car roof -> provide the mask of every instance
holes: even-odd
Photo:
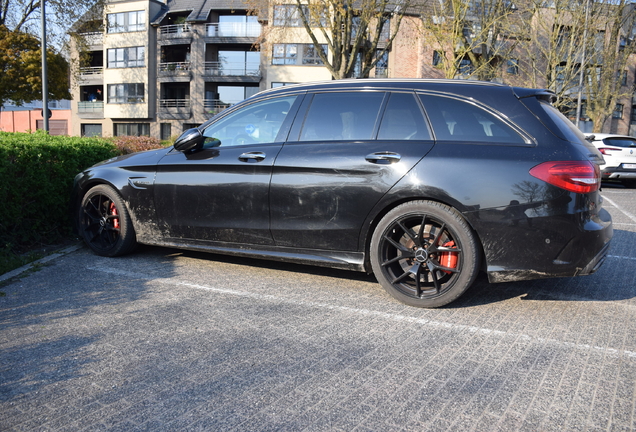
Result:
[[[493,82],[451,79],[419,79],[415,78],[409,79],[368,78],[363,79],[348,79],[312,82],[293,84],[262,91],[252,97],[274,96],[275,95],[301,91],[351,89],[387,89],[434,90],[448,92],[465,93],[484,91],[511,91],[519,98],[531,96],[543,96],[547,94],[554,95],[552,91],[541,89],[530,89],[511,86]]]

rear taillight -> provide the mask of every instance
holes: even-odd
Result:
[[[608,155],[612,154],[609,152],[614,151],[620,151],[623,149],[617,148],[599,148],[598,151],[604,155]]]
[[[589,193],[598,190],[600,186],[600,171],[599,166],[588,161],[552,161],[540,164],[531,169],[529,173],[533,176],[548,183],[571,192],[580,193]]]

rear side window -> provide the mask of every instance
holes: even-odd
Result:
[[[555,107],[546,101],[540,100],[539,101],[541,108],[546,112],[558,131],[566,140],[577,143],[586,142],[584,134],[567,118]]]
[[[457,141],[487,143],[501,143],[527,145],[526,140],[511,127],[495,115],[474,104],[448,97],[429,95],[419,95],[422,101],[431,122],[437,141]]]
[[[417,101],[412,93],[392,93],[382,119],[378,135],[378,139],[383,140],[431,140],[432,137]]]
[[[304,122],[300,136],[300,141],[326,141],[349,140],[368,140],[372,137],[380,108],[385,94],[384,92],[338,92],[336,93],[323,93],[315,94]]]

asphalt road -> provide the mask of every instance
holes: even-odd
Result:
[[[423,310],[400,305],[385,293],[372,277],[357,273],[145,247],[133,255],[115,259],[97,257],[84,248],[55,259],[43,267],[1,287],[0,308],[0,430],[23,431],[141,430],[146,431],[495,431],[636,430],[636,190],[605,186],[602,194],[614,220],[615,236],[609,258],[596,274],[585,277],[498,284],[488,284],[483,277],[457,302],[443,309]]]

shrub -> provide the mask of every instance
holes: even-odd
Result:
[[[160,140],[157,138],[145,136],[119,136],[112,139],[120,154],[128,154],[143,151],[161,148],[163,147]]]
[[[14,133],[0,132],[0,214],[0,248],[8,249],[19,252],[25,248],[40,244],[49,244],[57,241],[64,235],[70,232],[69,199],[74,177],[79,172],[100,161],[117,155],[118,151],[112,142],[99,138],[85,138],[61,136],[51,136],[44,132],[28,133]]]

